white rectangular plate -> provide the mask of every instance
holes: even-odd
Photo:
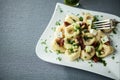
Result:
[[[91,61],[84,61],[80,60],[79,62],[75,61],[72,62],[66,59],[66,56],[63,54],[59,54],[59,55],[54,52],[51,52],[51,42],[54,36],[54,31],[53,31],[57,26],[55,25],[57,21],[60,21],[60,23],[63,23],[63,21],[66,15],[69,14],[73,14],[77,15],[77,14],[81,15],[83,12],[87,13],[91,13],[93,15],[99,15],[99,18],[104,19],[115,19],[119,21],[120,21],[120,18],[114,15],[101,12],[94,11],[82,9],[72,7],[64,5],[65,4],[57,3],[55,8],[54,13],[47,27],[41,36],[37,44],[36,49],[36,53],[38,57],[45,61],[61,65],[72,67],[88,71],[92,72],[108,77],[115,79],[120,80],[120,45],[119,47],[120,43],[120,25],[117,26],[117,34],[110,33],[112,34],[109,34],[113,36],[110,36],[111,39],[116,50],[113,54],[109,56],[104,59],[107,63],[107,66],[103,66],[103,64],[99,63],[93,63],[95,62],[88,63]],[[60,61],[56,58],[60,57],[63,59]],[[46,39],[46,45],[44,42]],[[115,57],[114,59],[112,58]],[[90,66],[93,65],[92,67]]]

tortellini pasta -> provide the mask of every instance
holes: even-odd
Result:
[[[102,58],[107,56],[113,53],[114,49],[110,44],[110,42],[109,38],[103,31],[94,29],[92,28],[93,24],[94,16],[89,13],[85,13],[83,16],[83,21],[79,20],[79,17],[74,15],[68,15],[66,16],[63,24],[57,27],[56,32],[55,30],[55,34],[52,44],[52,48],[54,51],[58,51],[58,50],[63,53],[72,61],[77,59],[80,58],[84,60],[89,60],[93,58],[95,56]],[[67,25],[65,24],[67,21]]]

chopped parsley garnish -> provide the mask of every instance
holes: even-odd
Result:
[[[112,35],[108,35],[112,37],[114,36]]]
[[[83,17],[80,17],[79,20],[82,21],[83,21]]]
[[[114,56],[111,57],[114,61],[115,57]]]
[[[101,52],[101,50],[97,50],[98,54],[98,55],[102,55]]]
[[[116,62],[116,63],[120,63],[120,62]]]
[[[59,5],[58,8],[61,13],[63,12],[63,11]]]
[[[89,37],[85,35],[84,37],[83,37],[85,41],[89,39],[92,39],[94,37]]]
[[[61,51],[60,50],[56,50],[57,52],[57,54],[61,54]]]
[[[74,28],[76,30],[80,30],[80,27],[77,25],[75,25]]]
[[[81,60],[79,58],[75,60],[78,62]]]
[[[114,34],[117,34],[116,29],[114,29],[112,30]]]
[[[92,62],[87,62],[90,64]]]
[[[70,53],[73,53],[74,52],[73,48],[69,48]]]
[[[61,14],[63,11],[61,8],[60,10]]]
[[[56,27],[52,27],[51,29],[55,32],[56,31]]]
[[[73,44],[73,46],[78,46],[78,44]]]
[[[84,56],[84,58],[87,58],[87,56]]]
[[[50,53],[53,53],[51,52],[53,51],[49,50]]]
[[[67,39],[67,42],[70,44],[72,44],[76,42],[73,40]]]
[[[111,73],[111,71],[108,71],[108,73]]]
[[[89,65],[92,67],[93,67],[93,64]]]
[[[98,16],[99,15],[95,15],[94,18],[93,22],[98,21],[99,21]]]
[[[48,40],[45,40],[40,43],[46,45],[46,41]]]
[[[55,59],[61,61],[63,59],[60,57],[58,57]]]
[[[48,50],[47,51],[48,47],[46,45],[45,47],[45,51],[47,54]]]
[[[81,15],[79,14],[75,15],[77,16]]]
[[[119,45],[114,46],[117,47]]]
[[[107,65],[106,61],[101,58],[100,57],[100,62],[103,63],[104,67],[105,66]]]
[[[60,22],[58,21],[55,23],[58,27],[60,24]]]

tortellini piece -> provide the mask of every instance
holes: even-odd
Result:
[[[70,48],[72,49],[67,49],[65,52],[65,53],[69,58],[71,61],[72,61],[80,57],[81,51],[81,47],[77,47],[79,48],[73,48],[75,49]]]
[[[98,30],[96,37],[97,41],[98,41],[105,36],[107,35],[100,30]]]
[[[77,16],[70,14],[72,15],[67,15],[65,19],[65,21],[71,24],[80,20],[79,19]]]
[[[92,45],[96,40],[96,39],[93,34],[89,33],[87,33],[83,35],[83,41],[85,45]]]
[[[86,50],[82,50],[81,55],[81,59],[86,60],[88,60],[92,58],[95,54],[95,50],[93,46],[91,46],[91,49],[88,53]]]
[[[86,22],[88,21],[86,20],[90,20],[93,21],[94,20],[94,16],[89,13],[85,13],[84,16],[83,21]]]
[[[67,38],[65,38],[64,41],[64,47],[67,49],[77,46],[78,42],[77,39]]]
[[[59,45],[56,40],[58,39],[56,37],[52,42],[52,49],[55,51],[61,51],[59,52],[64,53],[65,52],[65,48],[64,47]]]
[[[97,56],[100,57],[105,57],[111,54],[111,52],[112,54],[114,50],[112,46],[103,44],[102,46],[101,44],[101,47],[96,53]]]
[[[77,24],[68,25],[70,26],[65,27],[65,37],[70,38],[76,36],[80,33],[79,28],[80,28],[79,24],[75,23]]]
[[[64,30],[65,26],[64,25],[60,25],[62,26],[58,26],[56,29],[56,32],[54,34],[56,38],[63,38],[64,36]]]

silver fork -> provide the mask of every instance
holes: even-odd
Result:
[[[99,29],[110,29],[115,28],[115,25],[116,27],[119,22],[120,24],[120,22],[115,20],[116,19],[107,19],[105,20],[93,22],[94,28]]]

